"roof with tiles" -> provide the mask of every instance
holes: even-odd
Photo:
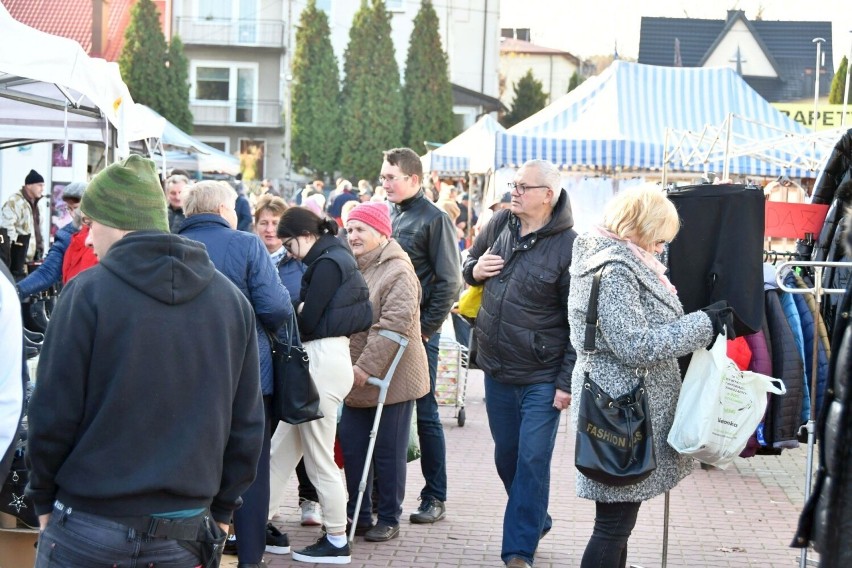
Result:
[[[60,3],[55,0],[0,0],[15,19],[31,27],[53,35],[69,38],[77,41],[87,53],[92,53],[92,0],[64,0]],[[120,54],[124,39],[124,33],[130,19],[130,10],[136,0],[110,0],[109,5],[108,35],[105,53],[100,56],[110,61],[116,61]]]
[[[513,38],[501,38],[500,49],[500,53],[523,53],[539,55],[556,55],[565,57],[571,60],[576,64],[579,64],[579,59],[571,53],[557,49],[536,45],[530,42]]]
[[[794,100],[811,96],[813,91],[813,78],[812,71],[815,61],[815,50],[812,40],[818,36],[827,39],[822,48],[825,53],[825,64],[820,86],[821,95],[827,95],[834,72],[831,38],[832,34],[832,22],[810,21],[789,21],[747,20],[743,12],[731,10],[727,20],[713,20],[685,18],[642,17],[638,63],[671,67],[674,63],[674,50],[675,38],[679,40],[682,63],[684,67],[698,67],[728,27],[731,18],[740,17],[745,21],[778,69],[779,79],[743,76],[749,85],[769,101]]]

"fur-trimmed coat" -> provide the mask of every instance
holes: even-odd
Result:
[[[572,421],[576,429],[585,366],[591,364],[591,378],[611,396],[618,397],[631,391],[637,385],[636,368],[648,369],[645,379],[658,468],[647,479],[634,485],[615,487],[594,482],[577,471],[576,487],[578,496],[601,502],[637,502],[650,499],[672,488],[693,470],[693,459],[677,454],[666,441],[672,424],[681,386],[681,378],[676,358],[705,347],[712,340],[712,325],[709,317],[700,311],[684,315],[680,300],[667,289],[653,272],[631,253],[625,244],[607,237],[585,234],[575,240],[568,307],[571,341],[578,352],[572,378]],[[586,314],[593,274],[605,264],[600,286],[595,355],[586,355],[583,350]]]
[[[373,323],[369,330],[352,335],[350,339],[350,353],[352,362],[372,376],[383,378],[398,348],[392,340],[378,335],[379,329],[386,329],[402,334],[410,341],[389,384],[385,405],[418,399],[428,393],[430,387],[426,354],[420,334],[420,283],[408,255],[396,241],[392,240],[383,248],[379,247],[357,258],[358,266],[368,285],[370,300],[373,307]],[[371,385],[360,387],[354,387],[345,400],[346,405],[352,407],[376,407],[379,389]]]

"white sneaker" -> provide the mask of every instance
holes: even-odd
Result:
[[[322,525],[322,513],[320,504],[313,501],[305,500],[300,504],[301,512],[301,526],[318,526]]]

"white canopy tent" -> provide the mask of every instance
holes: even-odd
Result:
[[[77,42],[33,29],[13,19],[4,6],[0,3],[0,147],[10,147],[44,141],[56,141],[94,143],[114,150],[113,158],[129,155],[129,141],[149,138],[158,138],[162,135],[164,123],[151,118],[140,105],[134,103],[115,63],[89,57]]]
[[[466,173],[483,174],[493,169],[493,162],[495,139],[496,132],[505,132],[505,128],[489,115],[483,115],[475,124],[445,144],[421,157],[421,161],[425,171],[433,171],[445,175],[460,175]]]

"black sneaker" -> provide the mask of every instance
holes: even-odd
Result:
[[[398,537],[400,528],[399,524],[391,525],[387,525],[380,522],[364,534],[365,541],[374,542],[384,542]]]
[[[266,530],[266,545],[265,550],[269,553],[281,555],[290,553],[290,548],[288,535],[279,531],[275,526],[269,523]]]
[[[430,524],[442,520],[445,516],[445,503],[433,497],[426,496],[421,498],[421,502],[417,512],[410,514],[410,522],[417,524]]]
[[[351,556],[350,547],[348,543],[341,547],[335,547],[324,534],[313,544],[301,550],[292,552],[292,559],[297,561],[311,563],[336,564],[349,564],[351,561]]]
[[[237,542],[236,535],[229,535],[224,545],[223,550],[223,554],[228,555],[237,555]]]

